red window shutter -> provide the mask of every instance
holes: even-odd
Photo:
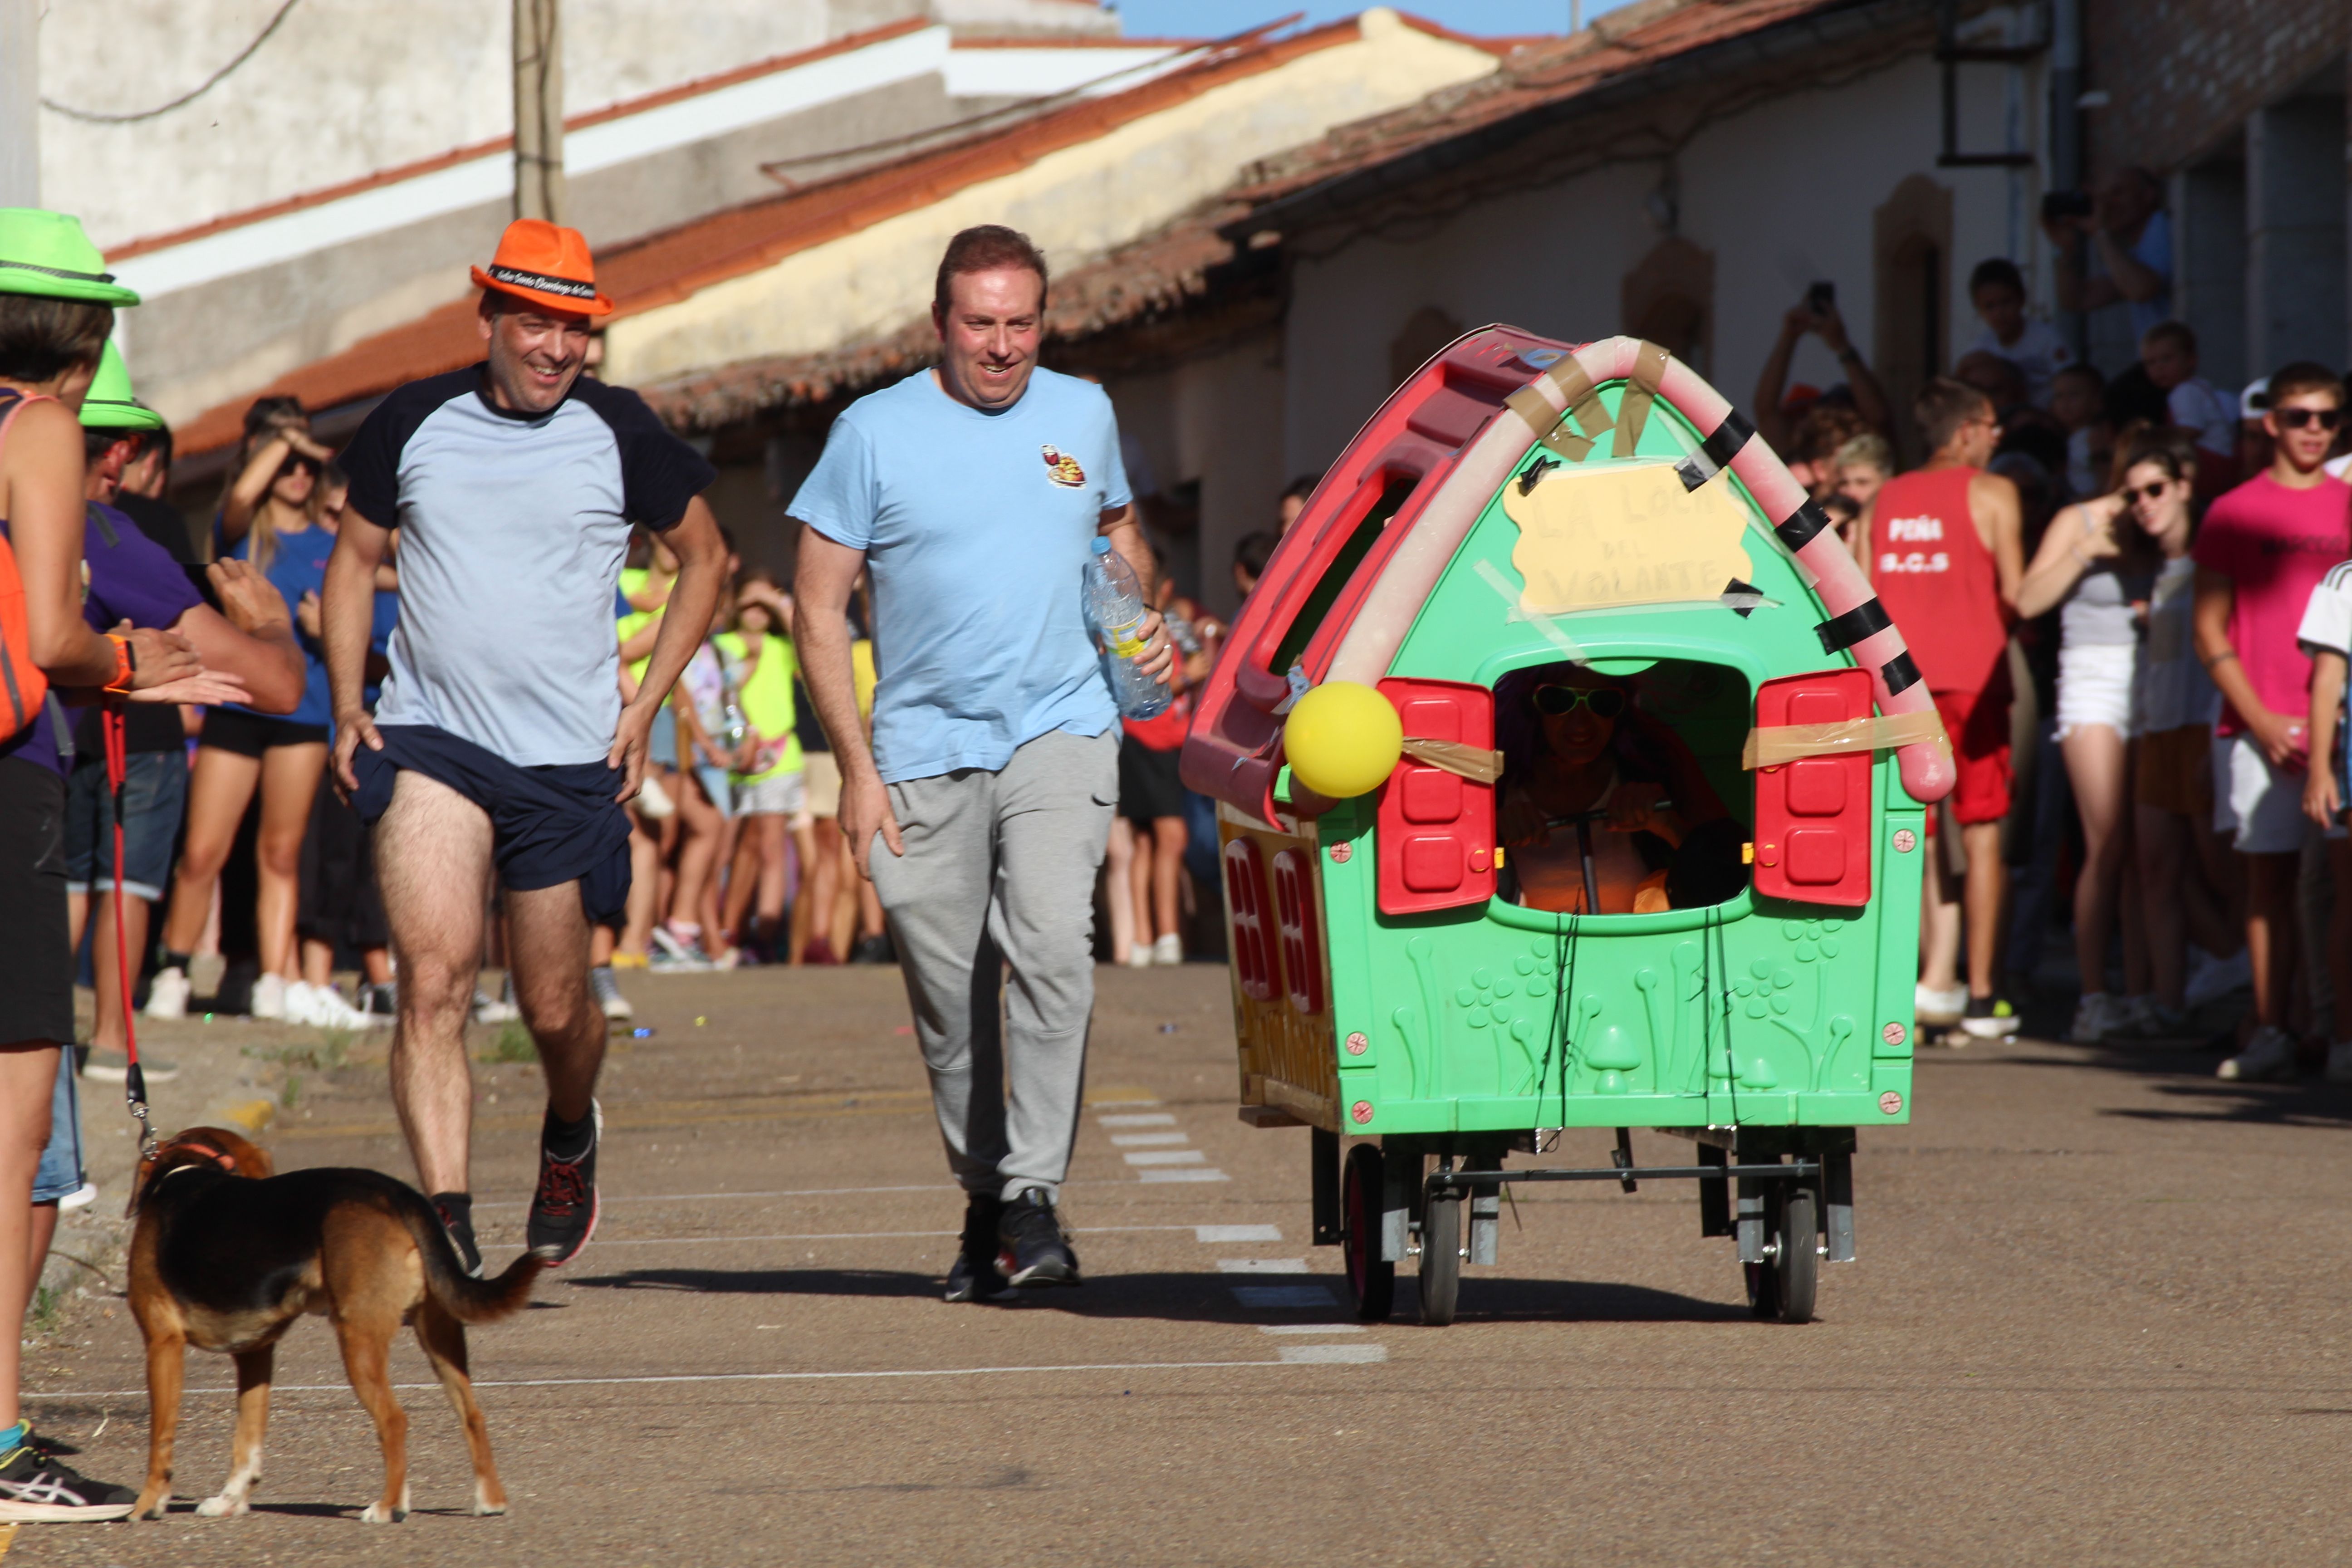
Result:
[[[1754,889],[1759,895],[1816,904],[1861,907],[1870,899],[1872,752],[1859,751],[1839,755],[1809,757],[1757,771]],[[1757,693],[1757,722],[1759,727],[1833,722],[1871,717],[1873,699],[1869,671],[1845,668],[1765,681]]]
[[[1381,795],[1377,816],[1379,907],[1384,914],[1397,915],[1483,904],[1494,896],[1496,882],[1495,788],[1406,758],[1401,761]],[[1494,746],[1493,692],[1487,688],[1458,682],[1392,679],[1381,680],[1378,688],[1398,708],[1406,737],[1459,742],[1483,749]]]
[[[1323,954],[1316,910],[1313,859],[1307,852],[1290,847],[1277,852],[1273,858],[1273,889],[1282,964],[1291,1005],[1302,1014],[1316,1015],[1324,1011]]]
[[[1232,930],[1232,951],[1234,971],[1244,994],[1255,1000],[1270,1001],[1276,995],[1278,977],[1265,911],[1265,884],[1262,854],[1256,840],[1244,837],[1229,841],[1223,851],[1227,901]]]

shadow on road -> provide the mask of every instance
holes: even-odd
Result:
[[[1241,1277],[1218,1274],[1161,1272],[1093,1276],[1081,1289],[1034,1289],[1003,1297],[1003,1305],[1090,1319],[1255,1324],[1288,1318],[1328,1319],[1347,1312],[1344,1287],[1332,1276],[1251,1276],[1245,1285],[1323,1286],[1330,1291],[1328,1304],[1275,1308],[1244,1306],[1233,1292]],[[1486,1277],[1474,1272],[1463,1279],[1462,1319],[1492,1321],[1705,1322],[1748,1321],[1746,1308],[1632,1284]],[[698,1294],[935,1299],[941,1289],[938,1276],[895,1270],[645,1268],[574,1279],[568,1283],[585,1289],[674,1291]],[[1400,1279],[1401,1307],[1409,1309],[1414,1284]]]

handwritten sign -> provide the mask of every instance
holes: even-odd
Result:
[[[1720,479],[1686,491],[1673,464],[1634,463],[1554,469],[1524,496],[1514,482],[1504,489],[1504,509],[1521,531],[1511,561],[1525,581],[1521,609],[1547,613],[1643,604],[1716,599],[1733,580],[1748,580],[1752,565],[1741,543],[1748,519],[1741,503]]]

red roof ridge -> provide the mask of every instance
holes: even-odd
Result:
[[[509,148],[513,139],[509,133],[178,229],[145,237],[107,250],[107,260],[115,263],[426,174]],[[568,132],[651,110],[758,78],[885,42],[935,25],[919,16],[847,36],[803,51],[777,56],[569,117],[564,123]]]

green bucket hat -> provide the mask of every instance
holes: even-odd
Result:
[[[79,420],[87,428],[126,430],[151,430],[163,428],[164,422],[158,414],[136,402],[127,368],[115,344],[110,341],[105,346],[97,374],[84,399]]]
[[[77,217],[37,208],[0,208],[0,292],[69,300],[112,306],[138,305],[138,293],[115,282],[113,275],[106,271],[103,257],[87,237]]]

